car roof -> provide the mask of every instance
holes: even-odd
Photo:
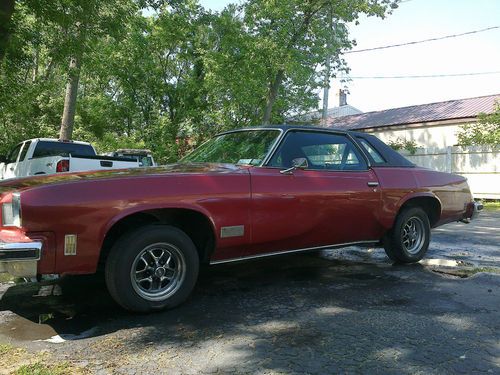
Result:
[[[91,146],[91,144],[87,142],[79,141],[72,141],[74,140],[67,141],[63,141],[58,139],[50,138],[35,138],[24,141],[24,142],[29,141],[35,141],[50,142],[65,143],[70,144],[89,145]]]
[[[337,133],[350,134],[357,135],[357,134],[361,135],[365,135],[367,133],[346,130],[331,128],[325,128],[320,126],[310,125],[294,125],[285,124],[281,125],[258,125],[249,127],[239,128],[219,133],[221,134],[228,133],[236,131],[261,129],[278,130],[286,131],[289,130],[309,130],[330,132]]]

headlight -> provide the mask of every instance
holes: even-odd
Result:
[[[10,202],[4,202],[2,205],[2,226],[12,226],[21,227],[21,208],[20,193],[12,193],[12,197]]]

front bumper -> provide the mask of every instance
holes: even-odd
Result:
[[[475,219],[483,209],[484,207],[481,201],[473,201],[468,204],[466,212],[464,217],[461,221],[466,223],[470,223],[470,221]]]
[[[36,241],[32,241],[28,242],[0,242],[0,273],[5,272],[17,277],[35,277],[37,273],[37,264],[41,257],[42,246],[42,242]]]

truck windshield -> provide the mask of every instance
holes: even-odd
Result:
[[[52,156],[69,156],[70,154],[73,156],[96,156],[95,151],[91,145],[71,143],[71,142],[40,141],[39,141],[35,149],[33,154],[33,158],[47,157]]]
[[[245,165],[260,165],[267,155],[280,134],[280,130],[246,130],[244,131],[238,131],[222,134],[206,142],[182,159],[181,162],[202,162],[225,163]]]

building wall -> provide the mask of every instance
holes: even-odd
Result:
[[[441,148],[457,145],[457,133],[462,125],[473,122],[470,120],[459,120],[430,123],[425,123],[395,126],[373,129],[366,129],[365,131],[378,137],[385,142],[394,141],[398,138],[409,141],[415,141],[418,147],[422,147],[426,148],[435,147]]]

